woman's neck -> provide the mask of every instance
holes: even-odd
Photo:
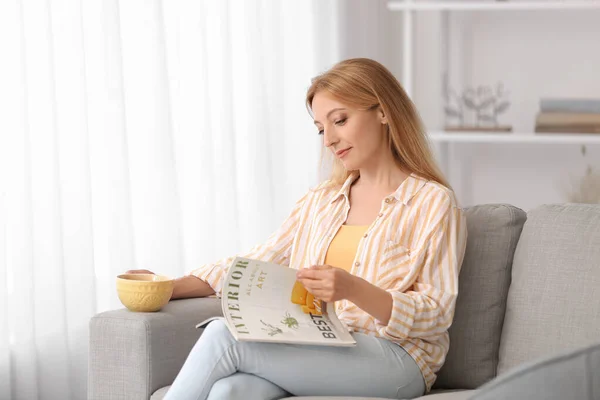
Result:
[[[355,185],[359,185],[370,191],[389,193],[395,191],[400,185],[409,175],[393,163],[392,165],[382,166],[378,168],[365,168],[359,170],[360,177],[355,181]]]

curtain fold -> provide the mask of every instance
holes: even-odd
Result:
[[[127,269],[140,268],[175,277],[214,259],[244,251],[264,239],[280,224],[298,198],[319,179],[320,140],[304,105],[304,96],[312,77],[335,62],[335,1],[284,2],[273,0],[168,0],[2,0],[0,8],[0,399],[86,399],[88,321],[97,312],[122,307],[115,292],[115,277]]]

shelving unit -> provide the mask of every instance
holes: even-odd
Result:
[[[467,11],[471,10],[492,11],[527,10],[570,9],[587,9],[600,8],[600,3],[594,0],[582,1],[575,0],[571,1],[542,1],[526,1],[512,2],[507,0],[503,1],[442,1],[420,0],[417,1],[405,0],[388,1],[388,8],[393,11],[423,11],[460,10]]]
[[[414,98],[414,34],[413,29],[417,13],[428,12],[440,12],[442,25],[440,42],[443,50],[442,65],[439,73],[449,75],[449,17],[452,13],[521,11],[525,12],[575,10],[598,13],[600,19],[600,0],[451,0],[390,0],[387,4],[390,11],[403,13],[402,85],[409,96]],[[437,130],[429,132],[429,138],[438,150],[440,165],[449,177],[453,175],[460,177],[458,186],[464,193],[473,193],[469,176],[474,167],[470,155],[465,156],[460,163],[450,165],[456,146],[492,146],[501,144],[514,145],[529,144],[542,145],[600,145],[600,134],[550,133],[541,133],[516,131],[512,132],[449,132]],[[459,48],[459,59],[462,52]]]
[[[388,2],[388,10],[403,12],[404,27],[403,32],[403,69],[402,84],[409,96],[413,97],[413,41],[413,26],[415,13],[425,11],[440,11],[446,14],[450,12],[487,11],[493,12],[517,10],[600,10],[600,0],[543,0],[521,1],[501,0],[475,1],[465,0],[461,1],[451,0],[392,0]],[[463,134],[454,132],[446,134],[445,132],[430,132],[430,138],[436,142],[459,143],[587,143],[600,143],[600,137],[593,134],[584,134],[580,135],[569,133],[562,134],[556,133],[549,135],[522,132],[502,133],[478,133],[467,132]]]
[[[441,143],[528,143],[551,144],[600,144],[600,134],[588,134],[556,133],[547,134],[537,133],[499,133],[477,132],[447,132],[442,131],[438,132],[430,132],[429,137],[432,142]]]

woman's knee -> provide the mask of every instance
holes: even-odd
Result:
[[[207,400],[211,400],[228,399],[233,400],[242,399],[242,391],[239,384],[237,384],[236,379],[232,379],[231,377],[227,377],[219,380],[214,383],[211,389]]]
[[[225,322],[225,321],[219,319],[211,322],[207,326],[202,333],[201,338],[215,340],[232,340],[233,338]]]
[[[189,357],[194,358],[200,357],[213,359],[220,358],[224,352],[236,342],[223,320],[216,320],[212,322],[204,329],[191,351]]]
[[[216,400],[220,399],[237,400],[272,400],[279,399],[290,396],[286,391],[274,384],[264,379],[252,374],[237,372],[237,373],[221,379],[214,383],[212,387],[207,400]]]

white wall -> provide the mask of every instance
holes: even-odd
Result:
[[[452,86],[462,89],[463,83],[471,85],[503,83],[510,94],[511,108],[499,118],[501,123],[513,125],[515,134],[532,133],[540,97],[600,97],[600,10],[563,11],[455,12],[450,14],[449,60]],[[584,159],[579,145],[537,144],[451,144],[451,169],[449,177],[463,205],[487,203],[509,203],[528,210],[542,203],[567,202],[566,189],[572,179],[582,176],[588,163],[600,172],[600,145],[589,145]],[[341,57],[368,56],[385,64],[401,79],[402,13],[388,11],[384,1],[369,2],[370,11],[351,4],[346,8],[347,24],[340,35],[347,45],[342,48]],[[443,126],[441,64],[444,55],[441,25],[442,18],[439,12],[417,13],[415,24],[414,100],[428,128],[439,131]],[[359,23],[374,14],[378,16],[377,25]],[[362,33],[357,27],[367,28]]]

